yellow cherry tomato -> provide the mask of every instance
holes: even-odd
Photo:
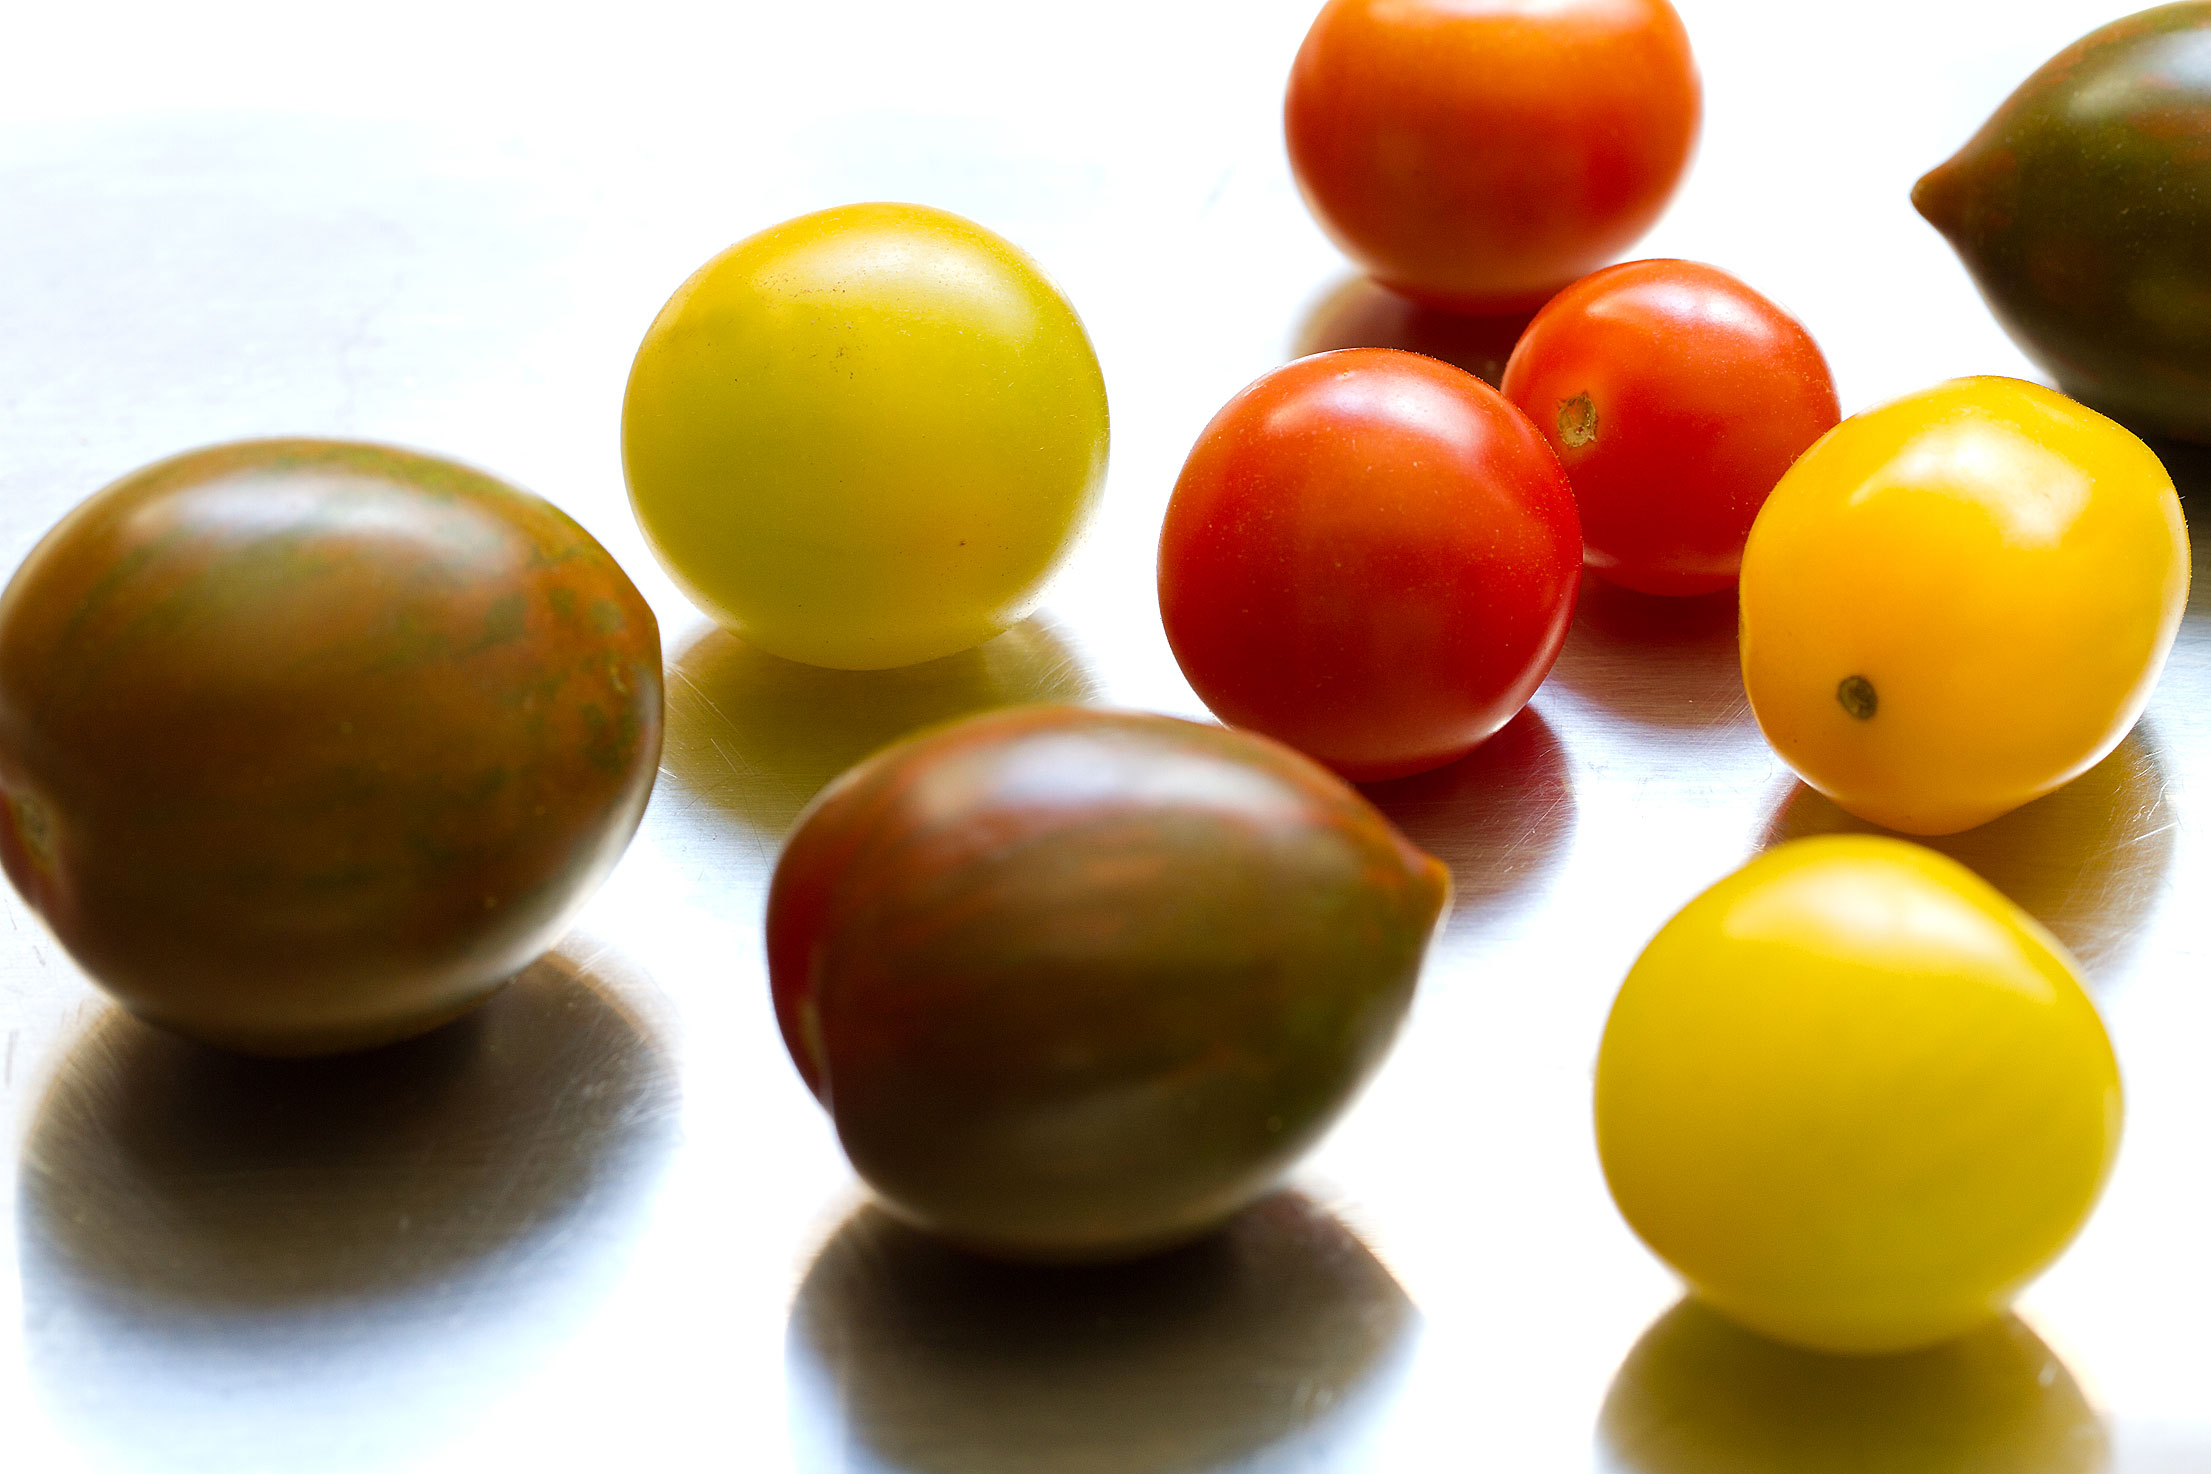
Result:
[[[1748,537],[1741,577],[1741,660],[1748,697],[1765,735],[1803,780],[1858,817],[1902,831],[1934,836],[1978,825],[2061,786],[2109,754],[2138,718],[2174,641],[2186,600],[2190,569],[2188,537],[2172,481],[2152,451],[2119,425],[2046,388],[2000,377],[1950,382],[1847,419],[1802,456],[1769,496]]]
[[[865,203],[802,216],[742,241],[703,266],[672,297],[646,334],[632,368],[623,413],[623,456],[633,507],[653,551],[690,598],[723,625],[768,652],[825,667],[878,668],[928,661],[984,642],[1022,617],[1091,509],[1104,477],[1108,435],[1105,388],[1091,344],[1072,307],[1029,258],[993,233],[949,213],[912,205]]]
[[[2118,1145],[2123,1105],[2115,1060],[2101,1021],[2060,945],[2023,912],[1964,867],[1930,850],[1885,836],[1831,836],[1792,842],[1764,854],[1690,903],[1660,931],[1628,974],[1605,1029],[1596,1076],[1596,1135],[1607,1182],[1628,1224],[1710,1304],[1757,1331],[1822,1351],[1885,1353],[1943,1341],[1991,1318],[2073,1238],[2099,1194]]]

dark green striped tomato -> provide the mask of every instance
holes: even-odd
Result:
[[[2211,0],[2189,0],[2138,13],[2093,32],[2053,58],[2019,87],[1957,155],[1918,181],[1912,201],[1955,247],[2005,330],[2070,395],[2140,431],[2211,442]]]
[[[139,470],[87,499],[36,546],[0,597],[0,852],[10,878],[85,971],[138,1015],[187,1035],[252,1053],[315,1054],[373,1045],[423,1031],[471,1007],[554,943],[635,832],[657,768],[662,712],[658,624],[630,581],[592,537],[548,503],[456,464],[383,446],[275,439],[200,449]]]
[[[826,1108],[855,1167],[896,1213],[964,1247],[1014,1258],[1080,1260],[1138,1255],[1206,1231],[1264,1192],[1326,1128],[1385,1053],[1408,1006],[1427,941],[1447,899],[1448,876],[1340,779],[1266,738],[1157,716],[1035,706],[977,717],[892,746],[838,780],[804,814],[775,870],[766,938],[775,1005],[793,1059]]]

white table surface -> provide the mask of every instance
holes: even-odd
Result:
[[[282,1078],[153,1035],[96,994],[11,893],[0,906],[0,1101],[16,1163],[0,1182],[0,1463],[31,1470],[711,1470],[1097,1474],[1478,1469],[1676,1474],[1842,1470],[2211,1471],[2211,978],[2211,858],[2194,831],[2211,782],[2211,604],[2199,598],[2143,727],[2073,788],[1950,845],[2047,920],[2089,961],[2130,1089],[2124,1155],[2092,1225],[2003,1328],[1911,1364],[1834,1367],[1743,1340],[1699,1317],[1611,1209],[1592,1149],[1589,1070],[1612,990],[1657,924],[1772,836],[1837,823],[1771,756],[1743,706],[1726,598],[1664,609],[1591,591],[1561,663],[1524,718],[1467,763],[1377,793],[1456,873],[1461,898],[1394,1058],[1284,1195],[1190,1255],[1087,1279],[990,1272],[941,1256],[874,1218],[771,1027],[758,919],[767,869],[798,805],[841,766],[920,721],[1039,695],[1201,715],[1158,632],[1150,559],[1165,496],[1196,432],[1231,392],[1297,351],[1425,331],[1351,278],[1297,201],[1280,145],[1280,90],[1313,4],[1191,0],[520,4],[0,3],[0,568],[84,494],[155,456],[231,437],[290,432],[386,439],[461,457],[554,499],[604,540],[659,610],[671,672],[666,764],[642,833],[572,939],[472,1022],[405,1049]],[[965,213],[1027,247],[1070,292],[1100,349],[1115,420],[1106,509],[1034,621],[973,655],[879,676],[811,672],[749,652],[696,616],[653,565],[627,513],[615,425],[631,351],[668,291],[731,240],[800,211],[863,198],[913,199]],[[2120,10],[2082,0],[1680,0],[1708,88],[1702,151],[1674,207],[1636,254],[1693,256],[1731,269],[1799,314],[1830,354],[1847,412],[1958,373],[2030,373],[1906,195],[2038,61]],[[2194,515],[2211,505],[2211,454],[2179,465]]]

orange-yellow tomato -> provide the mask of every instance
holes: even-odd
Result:
[[[2174,640],[2186,600],[2191,565],[2186,529],[2171,479],[2149,447],[2115,423],[2044,387],[1999,377],[1955,380],[1850,418],[1808,450],[1776,487],[1751,530],[1741,570],[1741,659],[1749,701],[1768,740],[1806,782],[1858,817],[1912,834],[1946,834],[1981,824],[2063,785],[2111,752],[2139,717]]]
[[[1635,1232],[1712,1306],[1770,1336],[1831,1352],[1892,1352],[1935,1343],[1992,1319],[2074,1236],[2097,1199],[2118,1147],[2123,1102],[2111,1043],[2063,948],[2024,912],[1959,863],[1891,836],[1828,836],[1778,846],[1706,891],[1663,927],[1630,971],[1607,1022],[1595,1077],[1595,1118],[1601,1161],[1616,1203]]]

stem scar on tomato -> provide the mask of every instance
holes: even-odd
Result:
[[[1851,675],[1843,679],[1836,688],[1836,698],[1845,711],[1852,717],[1861,721],[1869,721],[1876,715],[1878,708],[1878,695],[1872,683],[1861,675]]]
[[[1569,447],[1578,448],[1588,444],[1597,437],[1597,411],[1590,396],[1586,391],[1560,402],[1557,419],[1559,438]]]

